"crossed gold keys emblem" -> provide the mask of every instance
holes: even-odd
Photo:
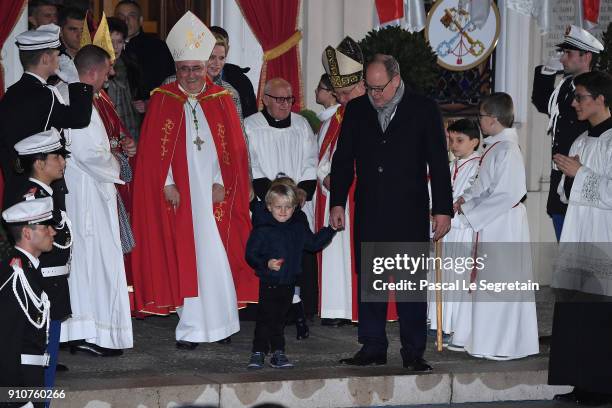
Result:
[[[484,52],[485,47],[482,41],[473,39],[468,33],[474,31],[476,27],[469,18],[469,13],[463,9],[458,10],[454,7],[450,9],[445,9],[444,14],[440,21],[449,31],[457,33],[451,38],[439,43],[436,49],[436,53],[441,57],[445,57],[450,54],[456,56],[458,65],[462,65],[462,58],[469,53],[475,57],[479,56]],[[464,22],[462,26],[460,22]]]
[[[499,11],[495,2],[488,3],[489,10],[483,10],[483,5],[475,9],[468,7],[463,0],[436,0],[428,13],[425,31],[425,36],[432,49],[437,55],[437,61],[439,65],[448,70],[455,71],[464,71],[475,67],[487,61],[489,57],[496,47],[500,32],[501,23]]]

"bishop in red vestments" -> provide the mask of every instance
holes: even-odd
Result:
[[[133,184],[133,224],[136,246],[132,253],[135,306],[140,311],[156,314],[165,314],[177,310],[181,319],[176,331],[177,347],[193,349],[199,343],[225,339],[239,329],[237,302],[256,301],[258,292],[257,279],[245,260],[245,247],[251,227],[249,213],[249,179],[247,151],[238,116],[230,94],[206,78],[206,62],[215,43],[215,38],[201,21],[189,12],[174,26],[166,41],[176,60],[177,81],[154,90],[142,128]],[[189,47],[189,41],[198,41],[198,47]]]

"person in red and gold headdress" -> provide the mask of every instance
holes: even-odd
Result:
[[[188,11],[171,30],[167,42],[176,63],[177,80],[153,91],[141,132],[133,185],[133,227],[137,244],[132,254],[135,302],[137,310],[147,313],[164,314],[176,310],[180,318],[176,331],[177,348],[192,349],[202,342],[223,341],[239,330],[238,302],[257,301],[258,286],[255,274],[245,261],[245,246],[251,228],[248,205],[250,186],[247,149],[236,110],[230,93],[207,79],[207,62],[215,44],[215,37],[196,16]]]

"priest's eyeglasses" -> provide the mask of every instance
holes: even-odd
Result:
[[[379,94],[383,93],[386,88],[389,84],[395,77],[394,75],[384,86],[371,86],[366,83],[365,85],[366,91],[370,94]]]
[[[285,103],[291,105],[293,105],[295,101],[295,97],[293,96],[286,97],[274,96],[266,93],[265,95],[273,99],[276,103],[280,105]]]
[[[198,75],[202,74],[204,72],[204,68],[202,65],[194,66],[184,66],[186,65],[179,67],[178,70],[181,74],[185,75],[189,75],[191,73]]]
[[[590,97],[594,99],[595,99],[595,96],[591,94],[580,94],[576,93],[573,98],[577,103],[581,103],[585,98]]]

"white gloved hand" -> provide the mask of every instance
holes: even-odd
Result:
[[[558,73],[559,71],[563,71],[565,69],[560,61],[560,56],[555,54],[551,56],[547,63],[543,67],[541,72],[545,75],[554,75]]]
[[[73,83],[80,82],[79,76],[75,65],[73,61],[66,55],[62,54],[59,58],[59,68],[56,72],[56,75],[63,81],[69,84]]]

